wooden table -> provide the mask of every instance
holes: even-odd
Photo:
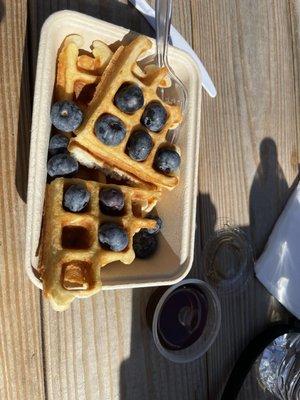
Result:
[[[27,173],[31,110],[39,31],[46,16],[59,9],[72,8],[147,34],[152,33],[144,19],[125,1],[109,0],[34,0],[0,1],[0,38],[1,42],[0,83],[1,134],[0,139],[0,266],[1,270],[0,311],[0,399],[5,400],[78,400],[86,399],[171,400],[218,399],[235,361],[243,348],[269,321],[284,318],[287,314],[253,276],[243,291],[233,295],[221,296],[222,323],[219,337],[204,358],[185,365],[172,364],[161,357],[156,350],[144,321],[145,306],[151,290],[116,291],[101,293],[88,301],[77,302],[65,313],[55,313],[24,274],[23,265]],[[218,97],[213,100],[204,93],[203,98],[197,235],[195,261],[191,276],[201,277],[200,251],[221,219],[228,218],[246,229],[253,242],[255,254],[259,253],[289,194],[289,188],[297,177],[299,156],[299,28],[300,0],[174,0],[174,23],[204,61],[218,89]],[[271,399],[260,390],[252,372],[244,385],[239,399]]]

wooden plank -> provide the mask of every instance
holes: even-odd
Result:
[[[297,130],[299,133],[299,114],[297,111],[299,110],[300,88],[299,76],[300,54],[300,1],[294,0],[289,2],[290,9],[291,25],[291,33],[293,44],[293,49],[292,49],[294,57],[294,75],[295,97],[296,114],[297,126]],[[298,144],[298,152],[296,162],[299,161],[299,141]]]
[[[144,319],[146,304],[152,290],[129,290],[101,293],[91,299],[73,304],[71,309],[62,314],[55,313],[43,300],[43,327],[45,347],[46,394],[48,400],[118,399],[127,400],[143,399],[147,400],[166,399],[179,400],[186,399],[203,398],[206,392],[206,375],[203,362],[196,362],[190,365],[176,365],[168,362],[158,354]],[[148,34],[152,32],[145,21],[131,6],[115,1],[76,1],[66,2],[46,1],[39,1],[29,1],[29,11],[32,64],[32,76],[34,76],[35,62],[37,51],[39,30],[45,18],[51,13],[60,9],[68,8],[81,11],[127,27],[142,33]],[[187,37],[192,35],[188,17],[188,12],[179,0],[176,0],[175,21]],[[180,14],[184,9],[185,17],[180,19]]]
[[[202,381],[204,377],[200,362],[184,365],[179,365],[168,362],[158,354],[143,317],[150,290],[138,290],[132,291],[127,290],[100,294],[89,300],[75,303],[71,309],[62,314],[55,313],[46,302],[44,305],[46,374],[47,378],[47,394],[49,399],[108,399],[143,399],[147,400],[164,399],[175,399],[203,398],[203,389],[206,385]]]
[[[200,250],[220,219],[229,218],[245,229],[254,242],[256,255],[260,252],[267,236],[281,209],[287,196],[287,187],[291,185],[298,169],[299,149],[297,143],[297,129],[295,79],[294,71],[296,63],[292,53],[293,39],[288,2],[248,1],[232,2],[190,0],[191,4],[177,0],[174,4],[174,23],[200,54],[215,81],[219,93],[215,101],[203,96],[199,207],[201,236],[197,235],[197,246],[193,276],[201,276]],[[252,278],[243,292],[232,296],[221,296],[223,319],[221,331],[217,341],[207,355],[209,388],[206,384],[205,359],[185,366],[170,364],[157,354],[142,316],[150,291],[143,290],[102,293],[94,298],[74,305],[71,310],[63,314],[55,314],[45,302],[43,308],[48,399],[97,399],[134,399],[216,399],[220,393],[235,360],[246,343],[270,320],[280,318],[284,313],[261,286]],[[76,9],[118,23],[122,14],[122,25],[147,34],[149,30],[144,20],[123,2],[61,1],[58,7]],[[34,69],[38,34],[42,22],[48,14],[57,10],[57,2],[30,1],[32,73]],[[263,398],[253,373],[247,381],[240,397],[244,399]],[[254,222],[255,229],[249,230],[249,221]],[[266,136],[272,139],[263,141]]]
[[[299,155],[295,96],[291,26],[288,2],[252,0],[228,1],[192,0],[193,46],[203,59],[216,84],[218,95],[214,101],[204,95],[202,114],[202,137],[200,153],[200,207],[202,240],[204,244],[222,219],[232,220],[247,232],[254,248],[255,256],[259,255],[272,228],[288,196],[289,188],[297,176]],[[286,314],[280,306],[252,276],[244,290],[234,295],[221,295],[222,315],[222,326],[217,341],[208,353],[209,399],[217,399],[238,356],[243,348],[269,321],[279,319]],[[249,377],[240,395],[239,399],[264,399],[265,395],[259,390],[254,372]]]
[[[40,309],[40,293],[31,283],[25,275],[23,264],[25,228],[25,211],[28,145],[30,130],[30,93],[29,88],[27,54],[25,45],[26,23],[26,1],[0,3],[0,47],[1,51],[0,66],[0,86],[1,90],[0,105],[1,112],[0,125],[0,212],[1,216],[0,233],[0,392],[0,398],[5,400],[22,399],[33,399],[40,400],[44,398],[44,389]]]

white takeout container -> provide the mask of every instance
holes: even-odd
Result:
[[[114,263],[102,268],[101,274],[103,289],[131,288],[174,284],[181,280],[188,274],[193,262],[196,212],[198,185],[198,165],[200,126],[201,92],[201,76],[195,63],[189,55],[182,51],[170,46],[169,51],[169,60],[172,67],[186,86],[188,97],[187,111],[184,122],[181,127],[178,142],[182,156],[180,184],[171,192],[165,191],[157,208],[159,214],[165,223],[160,238],[160,247],[154,256],[148,260],[136,260],[130,265],[125,265],[121,263]],[[42,290],[42,284],[36,271],[38,264],[38,248],[41,228],[46,180],[46,170],[48,145],[51,129],[51,125],[49,116],[55,79],[57,51],[65,36],[75,33],[83,36],[85,42],[83,47],[88,50],[93,40],[99,39],[109,44],[121,39],[130,31],[126,29],[80,13],[66,10],[52,14],[45,22],[41,32],[37,65],[32,123],[27,201],[27,215],[25,261],[26,272],[33,283]],[[155,50],[155,41],[153,41],[153,51]]]

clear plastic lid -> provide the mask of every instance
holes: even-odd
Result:
[[[204,279],[216,289],[218,293],[231,293],[242,289],[253,272],[253,261],[252,248],[248,240],[245,232],[231,222],[226,221],[224,222],[219,222],[215,232],[206,244],[203,251],[202,262]]]

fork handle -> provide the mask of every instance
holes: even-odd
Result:
[[[156,49],[157,63],[160,68],[166,64],[169,36],[170,32],[170,28],[172,13],[172,0],[155,0],[155,8],[156,30]]]

